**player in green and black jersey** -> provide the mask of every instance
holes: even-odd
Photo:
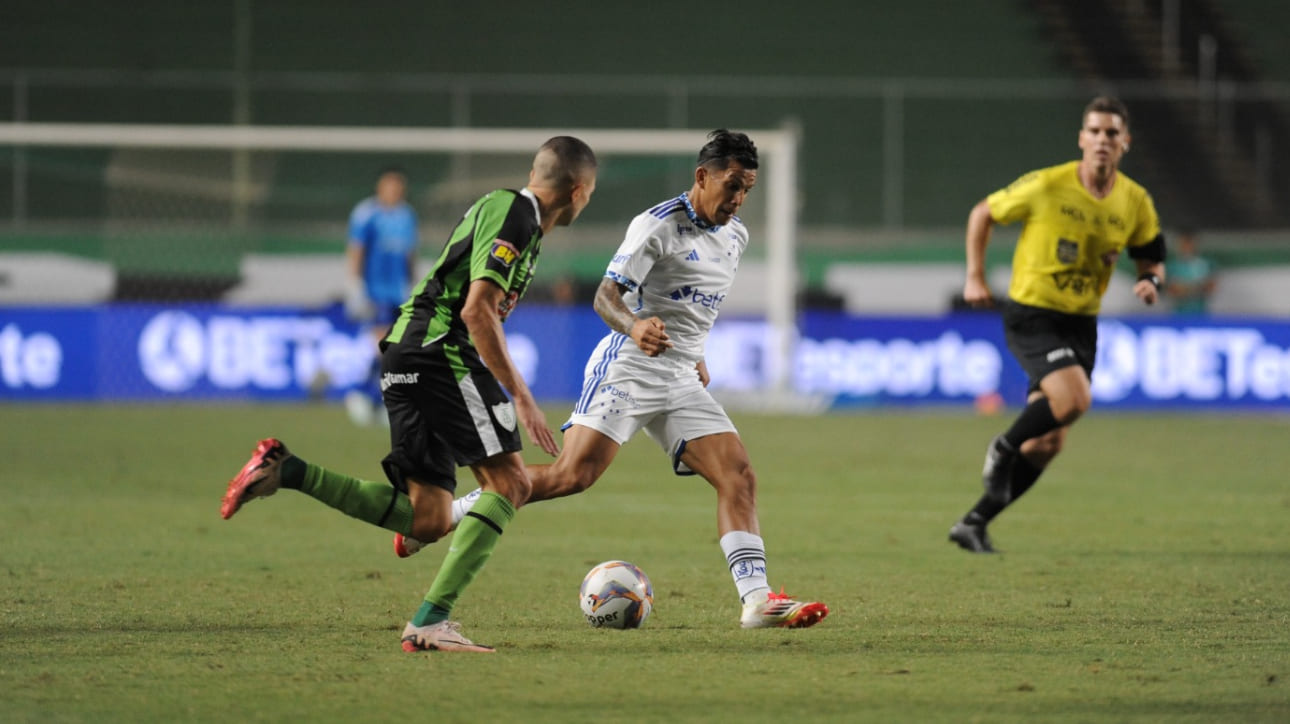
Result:
[[[546,141],[537,154],[525,189],[492,191],[476,202],[458,224],[430,273],[414,290],[382,345],[381,389],[391,424],[391,451],[381,463],[392,485],[360,480],[299,460],[274,438],[263,440],[250,460],[228,486],[221,512],[228,519],[248,500],[273,494],[279,487],[296,488],[352,516],[421,541],[435,541],[452,529],[451,508],[457,466],[470,466],[483,491],[470,516],[457,525],[453,543],[420,609],[403,630],[402,645],[405,650],[493,651],[464,637],[448,617],[459,595],[482,568],[516,509],[526,501],[531,485],[520,456],[519,425],[549,455],[559,452],[552,431],[508,354],[502,324],[531,282],[544,233],[575,221],[595,190],[597,163],[591,148],[576,138],[561,136]]]

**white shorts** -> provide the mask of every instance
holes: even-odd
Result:
[[[708,435],[737,431],[722,407],[701,383],[693,366],[670,361],[638,360],[618,355],[623,344],[633,344],[629,339],[616,334],[606,338],[592,355],[586,367],[582,394],[563,430],[575,423],[598,431],[622,445],[643,427],[671,458],[674,472],[679,475],[690,475],[695,473],[679,461],[687,442]]]

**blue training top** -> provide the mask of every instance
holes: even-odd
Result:
[[[379,309],[389,309],[404,303],[409,292],[409,257],[415,250],[417,243],[417,221],[415,213],[409,204],[402,202],[393,207],[382,206],[373,196],[358,203],[350,215],[349,230],[349,243],[361,245],[365,252],[363,280],[367,295]]]

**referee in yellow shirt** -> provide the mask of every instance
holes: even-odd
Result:
[[[1085,107],[1078,141],[1082,159],[1027,173],[1005,188],[990,195],[972,209],[967,223],[965,301],[973,306],[990,306],[993,302],[985,277],[985,253],[993,225],[1025,222],[1014,254],[1011,282],[1002,315],[1008,347],[1031,379],[1027,404],[1008,430],[989,443],[983,473],[985,493],[972,509],[950,529],[949,539],[968,552],[995,553],[986,526],[1004,509],[1026,492],[1062,448],[1067,430],[1092,404],[1090,380],[1096,356],[1097,314],[1121,250],[1127,250],[1139,274],[1132,292],[1148,306],[1157,300],[1164,274],[1165,245],[1152,199],[1145,189],[1117,169],[1130,144],[1129,115],[1121,100],[1098,96]]]

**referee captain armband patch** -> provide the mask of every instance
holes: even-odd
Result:
[[[510,243],[500,239],[494,241],[489,255],[508,268],[512,266],[515,261],[519,256],[519,251]]]
[[[1164,262],[1167,256],[1165,241],[1163,234],[1157,234],[1153,239],[1145,244],[1138,246],[1130,246],[1127,251],[1131,259],[1143,259],[1158,262]]]

